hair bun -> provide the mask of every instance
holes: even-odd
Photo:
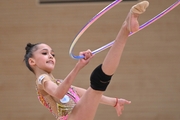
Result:
[[[25,48],[26,51],[29,51],[34,45],[30,43],[28,43]]]

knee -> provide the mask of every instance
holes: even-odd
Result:
[[[105,91],[110,82],[110,81],[112,77],[112,75],[107,75],[103,72],[102,68],[102,64],[101,64],[95,68],[90,77],[91,88],[95,90],[104,91]]]

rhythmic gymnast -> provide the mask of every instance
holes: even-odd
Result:
[[[91,74],[90,81],[90,86],[87,90],[71,85],[80,70],[89,63],[89,61],[95,56],[88,50],[79,53],[85,57],[79,60],[78,61],[75,66],[72,70],[67,76],[64,80],[55,79],[52,73],[55,66],[55,59],[54,52],[51,47],[46,44],[42,43],[32,44],[28,43],[26,47],[26,53],[24,57],[24,60],[29,70],[33,72],[36,78],[37,93],[39,100],[45,107],[49,109],[51,113],[55,116],[57,120],[93,120],[99,104],[103,104],[107,105],[112,106],[116,109],[117,115],[120,116],[125,104],[129,104],[132,102],[125,99],[121,99],[104,96],[103,93],[106,89],[110,82],[111,78],[116,70],[119,64],[120,59],[124,48],[129,34],[132,32],[138,31],[139,27],[138,19],[139,15],[145,11],[149,4],[146,0],[133,6],[127,16],[116,38],[114,43],[108,52],[103,62],[98,66],[94,70]]]

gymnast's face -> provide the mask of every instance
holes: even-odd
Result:
[[[56,63],[54,51],[51,48],[51,47],[45,44],[39,44],[38,46],[37,44],[37,49],[35,52],[34,50],[33,57],[31,58],[33,62],[33,64],[31,64],[31,65],[35,71],[36,73],[37,71],[38,70],[42,70],[46,72],[51,73],[55,66],[55,61]]]

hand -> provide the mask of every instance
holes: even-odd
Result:
[[[87,51],[83,51],[79,53],[79,55],[83,55],[84,57],[84,58],[79,60],[78,63],[77,63],[80,68],[82,68],[89,63],[89,62],[94,55],[92,54],[91,50],[88,49]]]
[[[119,117],[121,115],[123,110],[124,110],[124,105],[126,104],[130,104],[132,102],[124,99],[118,99],[117,103],[115,107],[117,114]]]

